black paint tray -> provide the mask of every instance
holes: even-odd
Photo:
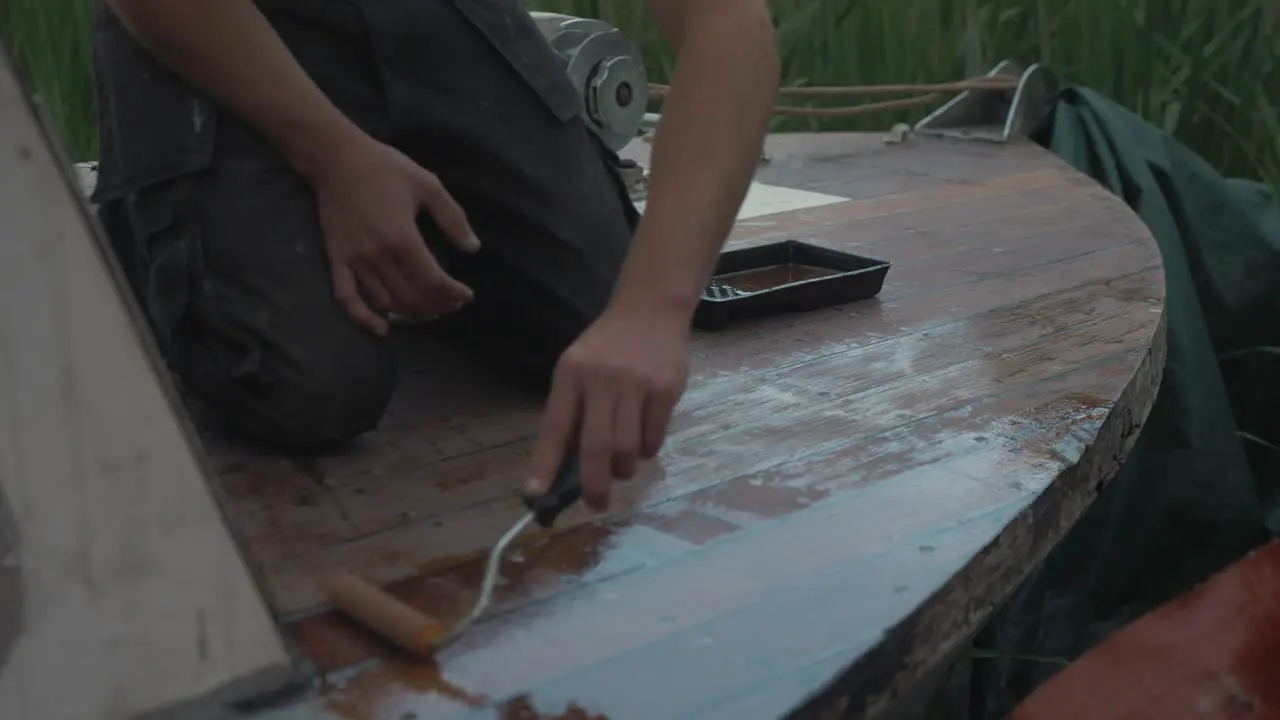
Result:
[[[694,327],[705,330],[717,330],[741,318],[777,313],[811,310],[872,298],[880,292],[890,266],[888,262],[851,254],[794,240],[723,252],[719,258],[710,284],[703,294],[694,316]]]

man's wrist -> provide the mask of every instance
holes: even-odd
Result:
[[[690,322],[704,290],[705,281],[699,277],[702,273],[683,268],[676,270],[653,263],[645,263],[643,258],[632,258],[635,264],[629,262],[619,279],[610,306],[617,310],[629,314],[633,313],[668,319],[673,322],[686,324]]]
[[[359,127],[335,111],[337,117],[298,128],[291,132],[281,133],[277,146],[288,164],[300,175],[313,184],[325,169],[334,165],[339,154],[363,143],[370,139]]]
[[[640,314],[668,319],[673,322],[684,323],[691,321],[701,295],[701,290],[692,293],[680,288],[667,288],[660,285],[651,285],[647,287],[631,287],[620,285],[610,304],[611,308],[626,314]]]
[[[637,312],[669,320],[674,323],[688,325],[691,321],[724,241],[715,242],[708,232],[682,218],[678,221],[658,203],[651,205],[636,231],[626,260],[615,287],[611,307],[624,312]]]

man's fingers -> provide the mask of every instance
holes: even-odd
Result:
[[[354,321],[379,335],[385,335],[389,328],[388,321],[373,311],[365,302],[361,295],[353,272],[345,265],[338,263],[333,263],[331,267],[335,298]]]
[[[580,434],[580,445],[581,459],[580,466],[583,501],[594,510],[603,512],[608,506],[615,446],[614,433],[614,419],[619,395],[616,388],[605,379],[589,380],[583,396],[582,424]]]
[[[640,455],[646,459],[656,456],[660,450],[666,438],[671,418],[678,400],[678,395],[671,393],[660,392],[651,394],[644,400],[641,430]]]
[[[377,275],[367,269],[356,269],[354,273],[361,295],[373,309],[383,312],[389,312],[399,310],[390,293]]]
[[[457,309],[473,298],[472,290],[451,277],[440,267],[414,227],[400,230],[402,240],[384,243],[382,253],[367,257],[361,267],[362,274],[372,275],[386,291],[397,312],[421,320],[428,320]]]
[[[387,270],[400,275],[400,284],[408,291],[412,291],[416,306],[421,313],[431,316],[442,314],[449,308],[459,304],[469,303],[474,297],[472,290],[448,274],[440,265],[415,230],[414,241],[401,246],[401,251],[395,258],[395,267]]]
[[[576,375],[558,369],[541,420],[531,464],[531,476],[525,485],[525,494],[532,496],[541,495],[549,489],[557,474],[573,435],[577,431],[581,404],[580,383]]]
[[[636,471],[637,461],[643,442],[643,432],[644,394],[629,387],[624,388],[614,409],[613,426],[613,453],[611,467],[613,476],[618,479],[631,479]]]
[[[419,199],[449,241],[463,251],[473,253],[480,249],[480,243],[469,224],[465,211],[454,199],[440,181],[434,174],[425,171],[420,183]]]

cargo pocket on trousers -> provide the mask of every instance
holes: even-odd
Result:
[[[518,0],[451,0],[461,14],[475,26],[544,102],[556,118],[563,122],[567,122],[580,114],[582,100],[568,78],[563,61],[547,42],[534,21]]]
[[[117,249],[118,254],[131,253],[131,280],[135,295],[148,318],[153,336],[164,359],[172,367],[177,360],[178,347],[175,339],[180,325],[191,306],[199,276],[202,249],[199,229],[195,213],[197,176],[189,175],[138,190],[121,201],[127,222],[130,247]]]

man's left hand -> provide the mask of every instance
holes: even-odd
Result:
[[[563,353],[557,364],[532,460],[532,476],[525,493],[538,496],[551,486],[564,456],[578,432],[583,501],[591,508],[601,512],[608,507],[613,479],[629,479],[635,474],[637,461],[654,457],[664,442],[672,413],[684,390],[688,376],[690,324],[686,313],[611,306]]]

